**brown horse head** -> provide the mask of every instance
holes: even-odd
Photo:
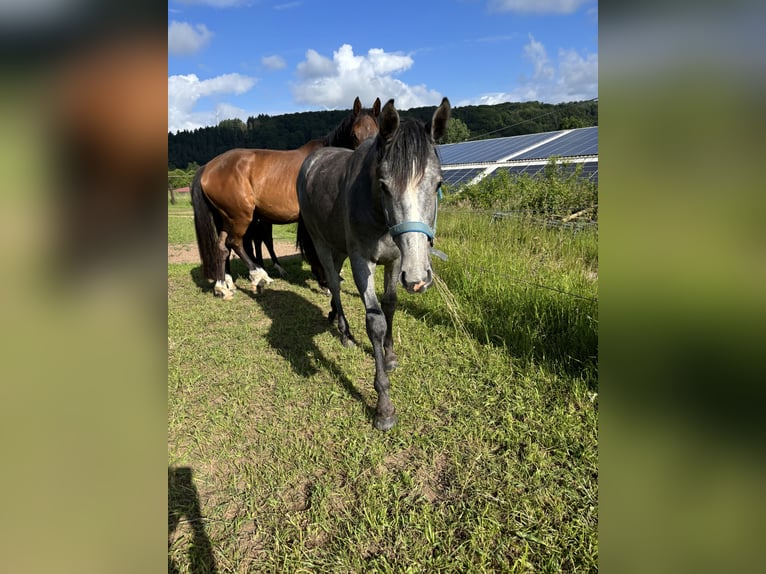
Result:
[[[372,108],[368,109],[363,108],[359,97],[356,97],[353,106],[352,112],[344,120],[332,133],[327,136],[327,145],[352,149],[356,149],[366,138],[377,136],[379,129],[378,120],[381,109],[381,103],[379,98],[376,98]]]

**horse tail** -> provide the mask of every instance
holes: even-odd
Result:
[[[299,214],[297,230],[297,246],[300,250],[302,256],[305,261],[309,263],[312,273],[322,288],[328,288],[325,272],[317,253],[312,239],[301,216]]]
[[[194,214],[194,219],[197,241],[204,274],[206,278],[216,280],[224,276],[224,261],[220,254],[218,247],[218,229],[220,225],[220,217],[204,194],[201,183],[201,177],[205,166],[201,166],[196,172],[191,185],[191,195]]]

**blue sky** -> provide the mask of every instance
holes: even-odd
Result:
[[[554,103],[598,97],[598,0],[389,0],[382,2],[329,0],[170,0],[168,6],[168,130],[174,131],[212,125],[226,118],[330,109],[349,109],[357,95],[368,108],[376,98],[394,98],[399,109],[438,104],[444,95],[456,106],[531,100]]]

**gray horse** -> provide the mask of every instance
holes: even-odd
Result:
[[[379,120],[380,130],[376,137],[367,139],[354,151],[331,147],[315,150],[302,164],[297,181],[300,214],[298,226],[298,244],[320,283],[325,283],[332,293],[330,320],[336,318],[342,343],[348,347],[355,344],[343,311],[340,296],[340,270],[346,258],[350,259],[354,280],[366,307],[366,330],[373,347],[376,368],[374,386],[378,396],[374,426],[380,430],[388,430],[396,424],[396,410],[389,397],[390,384],[387,373],[397,367],[397,357],[393,350],[392,323],[397,301],[396,287],[399,282],[411,293],[423,293],[430,285],[433,279],[430,257],[437,209],[437,196],[442,179],[441,166],[434,143],[445,133],[451,109],[448,99],[444,98],[428,124],[412,119],[401,120],[391,98],[382,109]],[[374,283],[374,273],[377,264],[384,265],[384,291],[381,304],[377,299]]]

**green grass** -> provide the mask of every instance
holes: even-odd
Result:
[[[330,304],[297,258],[283,262],[291,276],[254,295],[239,261],[233,261],[240,289],[232,301],[215,300],[195,265],[171,265],[168,269],[168,370],[169,558],[180,572],[203,572],[214,564],[218,572],[576,572],[597,571],[597,330],[596,231],[551,230],[524,220],[492,222],[488,216],[447,212],[440,214],[437,247],[449,254],[449,262],[433,261],[442,285],[418,296],[401,293],[393,332],[401,366],[390,376],[400,423],[389,433],[377,432],[370,423],[376,397],[372,384],[374,366],[364,328],[364,312],[347,267],[342,292],[349,323],[361,346],[345,350],[325,319]]]

